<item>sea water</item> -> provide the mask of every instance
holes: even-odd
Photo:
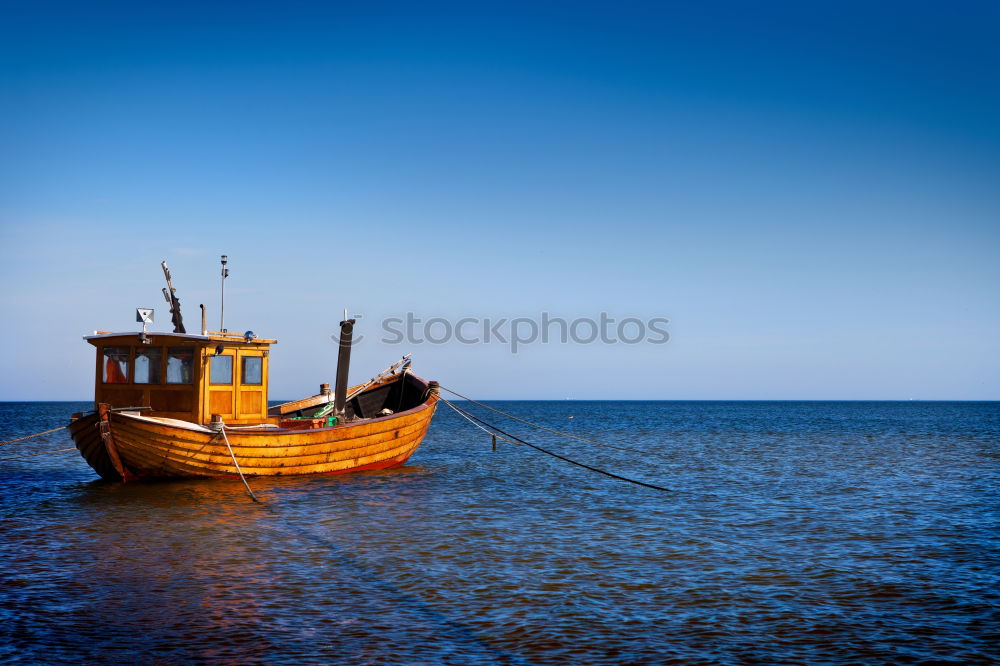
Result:
[[[602,447],[539,431],[466,403],[458,403],[522,439],[587,465],[669,489],[663,492],[599,475],[522,445],[497,444],[442,404],[423,444],[405,468],[332,477],[250,478],[260,504],[251,502],[239,480],[190,480],[126,485],[101,482],[75,451],[39,454],[72,446],[66,431],[0,448],[0,661],[29,663],[80,662],[566,663],[993,662],[1000,657],[1000,403],[914,402],[489,402],[530,421],[619,448]],[[60,425],[87,403],[1,403],[0,442]]]

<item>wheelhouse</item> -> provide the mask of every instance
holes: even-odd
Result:
[[[230,333],[210,333],[203,335],[172,333],[99,333],[83,338],[96,347],[95,404],[105,403],[115,407],[150,407],[160,417],[177,419],[200,424],[211,423],[213,415],[220,415],[226,423],[234,425],[257,424],[268,421],[268,348],[277,341]]]

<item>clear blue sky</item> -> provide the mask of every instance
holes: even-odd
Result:
[[[93,352],[79,337],[94,330],[134,330],[134,306],[157,307],[157,328],[169,327],[158,261],[168,260],[192,329],[201,301],[218,317],[218,254],[231,256],[227,326],[281,340],[272,355],[272,398],[296,398],[333,379],[336,349],[330,339],[345,305],[363,316],[352,378],[360,380],[410,350],[419,374],[483,398],[814,399],[1000,399],[1000,6],[996,3],[454,3],[85,3],[5,2],[0,5],[0,314],[6,339],[0,355],[0,399],[90,399]],[[598,317],[668,317],[671,340],[665,345],[530,344],[513,356],[504,344],[392,345],[380,343],[380,318],[409,312],[422,317]]]

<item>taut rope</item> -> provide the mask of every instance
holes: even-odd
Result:
[[[218,432],[221,433],[236,469],[248,492],[251,498],[255,502],[259,502],[249,485],[241,470],[227,437],[225,424],[224,426],[220,419]]]
[[[0,447],[19,442],[60,431],[65,429],[69,426],[64,426],[29,435],[19,438],[2,442],[0,442]]]
[[[478,401],[474,400],[442,385],[441,388],[461,398],[479,406],[535,428],[539,429],[571,439],[608,448],[648,455],[648,452],[630,448],[612,445],[580,437],[557,430],[533,423]]]
[[[0,457],[0,461],[24,459],[27,458],[56,453],[72,451],[76,451],[75,446],[70,448],[65,448],[61,449],[44,451],[36,453],[19,456],[6,456]]]
[[[456,406],[445,398],[439,399],[468,420],[473,420],[502,435],[509,441],[513,440],[518,443],[526,445],[536,450],[569,463],[612,478],[663,492],[674,492],[667,488],[625,477],[588,465],[553,452],[519,438],[503,430]]]

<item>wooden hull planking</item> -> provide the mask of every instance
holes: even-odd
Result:
[[[433,391],[423,403],[409,410],[383,417],[331,427],[306,430],[267,428],[259,430],[227,429],[226,436],[242,472],[247,476],[308,475],[338,474],[366,470],[386,469],[404,464],[416,450],[424,437],[436,408],[438,397]],[[234,476],[238,473],[222,435],[199,426],[182,427],[129,413],[111,412],[108,416],[112,443],[106,443],[99,432],[100,416],[95,414],[78,419],[70,425],[70,432],[84,459],[105,479],[122,480],[107,449],[114,447],[130,478],[213,478]]]

